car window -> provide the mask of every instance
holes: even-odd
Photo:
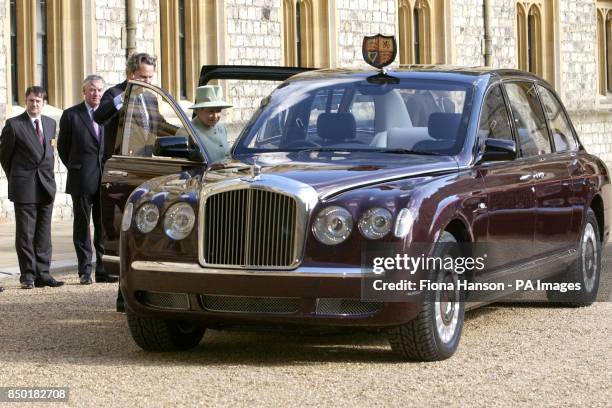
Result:
[[[501,86],[497,85],[492,88],[486,95],[481,112],[479,124],[479,137],[483,140],[487,138],[492,138],[513,141],[513,138],[510,125],[508,111],[505,103],[503,97]]]
[[[125,156],[140,157],[155,157],[155,148],[157,139],[169,136],[184,136],[191,147],[197,147],[191,139],[180,118],[171,104],[160,95],[133,83],[127,104],[124,122],[124,128],[121,153]]]
[[[553,141],[556,151],[570,151],[577,150],[578,146],[575,136],[570,125],[569,119],[566,115],[559,101],[551,91],[543,87],[538,85],[538,89],[553,138]]]
[[[255,116],[237,144],[234,153],[238,154],[269,151],[297,151],[305,149],[381,150],[429,152],[443,154],[456,154],[463,145],[472,101],[473,88],[471,84],[443,81],[403,79],[399,81],[381,84],[362,78],[337,78],[335,79],[290,81],[277,88]],[[429,98],[427,102],[415,99],[425,95]]]
[[[528,157],[546,154],[551,152],[551,146],[543,110],[539,101],[534,84],[523,82],[513,82],[505,85],[520,142],[520,149],[523,157]]]
[[[262,100],[266,98],[280,83],[279,81],[269,80],[265,80],[244,79],[242,80],[226,80],[223,87],[225,100],[233,105],[230,109],[223,109],[220,121],[226,128],[228,141],[230,145],[234,143],[242,131],[247,125],[250,119],[260,106]],[[186,109],[187,117],[191,118],[194,113],[191,109]],[[273,128],[269,131],[274,133]]]

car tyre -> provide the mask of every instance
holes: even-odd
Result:
[[[586,215],[586,219],[582,231],[579,244],[577,257],[563,274],[557,278],[550,281],[552,282],[565,283],[580,283],[580,290],[569,290],[565,293],[558,290],[547,290],[547,297],[550,302],[570,307],[578,307],[587,306],[593,303],[596,299],[598,291],[601,272],[601,253],[602,247],[600,239],[599,228],[598,223],[593,210],[589,208]]]
[[[127,306],[126,310],[128,325],[133,338],[136,344],[144,350],[161,352],[166,351],[181,351],[190,349],[196,347],[200,342],[206,329],[188,322],[176,321],[141,317],[137,315]]]
[[[458,347],[464,320],[464,291],[458,289],[456,284],[463,275],[458,275],[453,270],[442,270],[432,271],[431,280],[441,282],[455,282],[455,291],[428,291],[422,309],[414,320],[394,328],[389,333],[389,341],[393,351],[399,354],[402,358],[413,361],[435,361],[447,359],[453,355]],[[453,235],[445,231],[441,235],[434,250],[433,256],[442,258],[455,257],[461,256],[457,241]]]

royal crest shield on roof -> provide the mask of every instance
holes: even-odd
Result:
[[[397,49],[396,41],[394,36],[387,36],[380,34],[373,36],[365,36],[363,41],[362,50],[364,60],[370,65],[380,69],[392,63],[396,57]]]

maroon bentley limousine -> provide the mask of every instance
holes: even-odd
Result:
[[[212,164],[182,108],[163,90],[143,83],[129,82],[126,101],[143,91],[156,95],[165,123],[155,135],[153,154],[135,155],[130,143],[142,133],[132,111],[137,104],[125,103],[116,154],[107,161],[101,188],[109,238],[106,265],[120,267],[120,286],[126,301],[127,317],[134,341],[145,350],[180,350],[199,345],[206,328],[256,324],[272,326],[312,325],[379,328],[388,334],[392,349],[408,360],[439,360],[451,356],[459,344],[465,309],[498,300],[520,288],[512,282],[557,283],[546,287],[550,300],[569,305],[588,305],[596,299],[600,277],[602,245],[609,237],[612,214],[610,175],[603,161],[585,151],[560,100],[548,84],[532,75],[512,70],[467,69],[421,66],[385,71],[318,70],[295,74],[296,70],[260,67],[204,67],[201,85],[212,79],[263,79],[283,81],[261,104],[232,147],[232,159]],[[485,268],[469,267],[462,274],[449,267],[420,268],[417,272],[388,265],[414,254],[413,243],[422,245],[423,256],[449,260],[472,256],[477,245],[485,245]],[[394,291],[394,296],[371,296],[371,285]],[[410,285],[410,279],[450,285]],[[373,269],[376,258],[384,260],[385,272]],[[561,284],[572,284],[572,290],[557,290]],[[180,127],[186,130],[188,138],[175,134]],[[496,290],[477,291],[489,284]]]

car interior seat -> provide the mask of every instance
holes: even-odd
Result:
[[[428,127],[427,127],[429,135],[433,140],[429,141],[423,141],[419,142],[414,145],[414,150],[429,151],[444,151],[452,148],[457,140],[462,117],[461,113],[450,113],[434,112],[429,116]]]
[[[352,113],[321,113],[317,119],[317,132],[320,138],[324,141],[325,145],[336,145],[344,143],[355,143],[356,131],[356,122]]]
[[[369,146],[380,148],[387,148],[387,134],[390,129],[395,128],[411,128],[413,125],[404,100],[397,89],[395,89],[383,95],[376,95],[373,97],[376,111],[374,129],[376,133]]]

